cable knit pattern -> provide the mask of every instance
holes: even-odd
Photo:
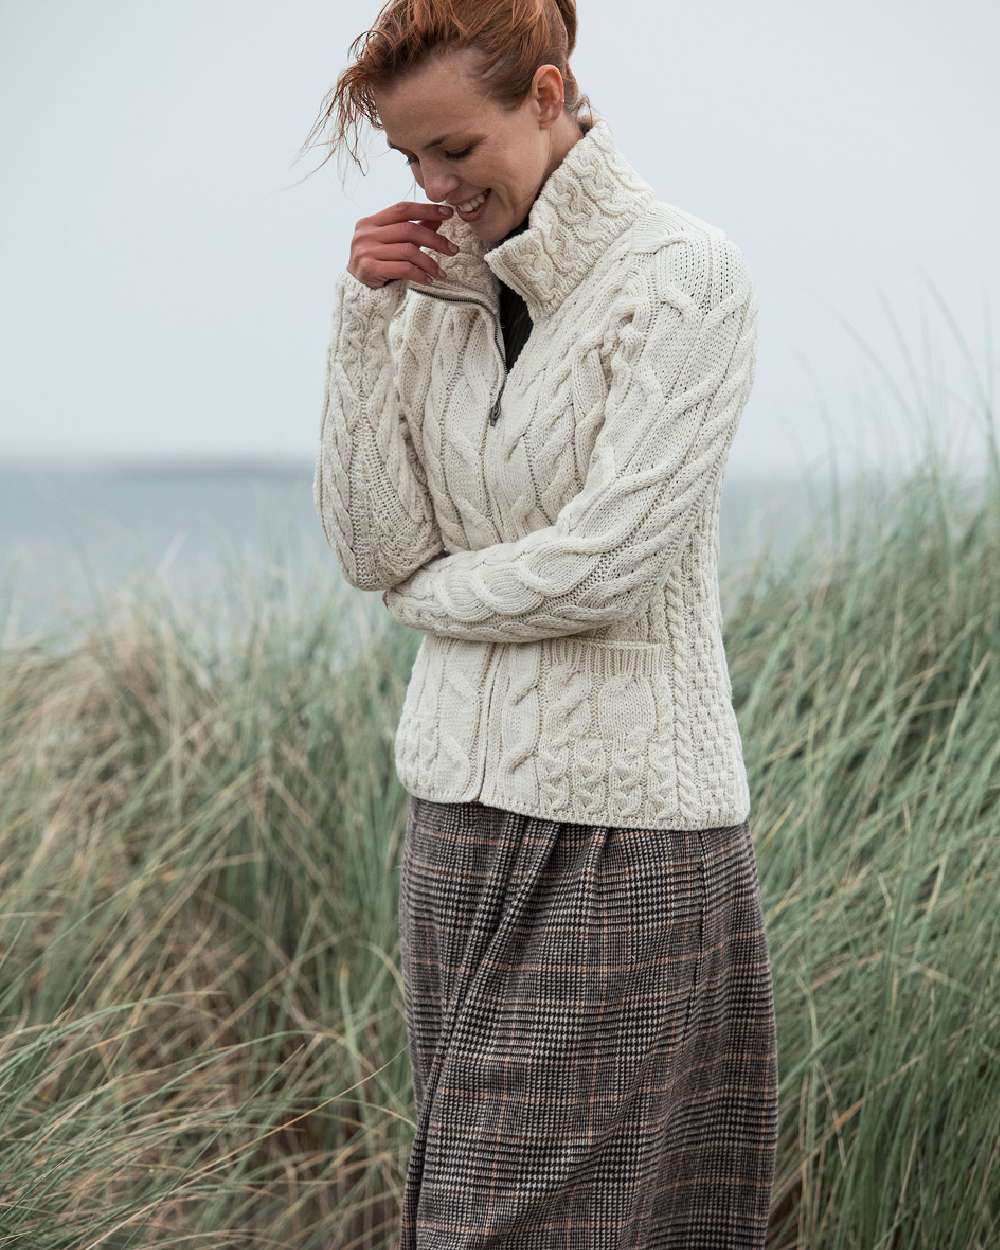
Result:
[[[440,801],[479,800],[508,810],[588,824],[691,829],[741,823],[750,813],[750,799],[724,649],[717,574],[719,497],[731,442],[753,383],[757,304],[742,252],[719,228],[659,198],[620,151],[607,121],[600,117],[544,182],[523,230],[490,248],[456,215],[439,228],[461,248],[455,256],[433,253],[447,276],[441,283],[395,282],[374,291],[345,271],[338,281],[313,498],[347,581],[364,589],[380,589],[393,617],[423,633],[396,734],[395,766],[410,793]],[[508,375],[499,328],[500,279],[524,298],[535,327]]]
[[[416,398],[427,384],[430,343],[422,338],[422,317],[412,318],[404,362],[400,328],[394,322],[406,294],[397,282],[375,291],[345,272],[339,281],[332,320],[321,429],[321,445],[311,491],[327,537],[352,585],[375,590],[397,581],[445,548],[407,422],[401,394]],[[347,299],[344,277],[353,285]]]

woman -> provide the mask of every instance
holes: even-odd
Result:
[[[728,450],[754,375],[756,303],[741,250],[718,228],[660,199],[620,151],[607,120],[584,118],[569,60],[577,27],[572,0],[519,4],[402,0],[389,4],[327,111],[364,112],[405,160],[430,203],[403,201],[359,220],[336,294],[314,502],[347,581],[382,596],[395,619],[423,632],[395,737],[395,767],[410,798],[400,881],[400,944],[417,1120],[403,1197],[401,1250],[455,1250],[459,1247],[763,1247],[772,1184],[777,1130],[776,1046],[770,961],[749,826],[749,794],[722,639],[717,574],[719,497]]]

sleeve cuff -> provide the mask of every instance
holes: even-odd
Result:
[[[340,275],[340,285],[344,298],[349,300],[357,307],[365,311],[389,311],[395,309],[405,295],[407,289],[405,283],[399,279],[391,281],[379,288],[373,288],[363,282],[345,268]]]

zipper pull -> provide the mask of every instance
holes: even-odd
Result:
[[[491,425],[495,425],[499,417],[502,397],[504,388],[506,383],[506,376],[502,382],[498,394],[491,407],[489,415],[489,421]]]

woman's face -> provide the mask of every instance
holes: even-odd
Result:
[[[486,244],[499,241],[526,217],[546,177],[562,158],[553,130],[567,126],[578,138],[578,124],[562,112],[563,84],[557,66],[540,66],[532,89],[516,111],[506,111],[483,96],[475,83],[479,56],[474,48],[443,53],[376,94],[376,107],[390,147],[399,149],[398,159],[406,164],[430,201],[454,204],[457,212]],[[457,208],[485,192],[489,192],[484,204],[470,215]]]

